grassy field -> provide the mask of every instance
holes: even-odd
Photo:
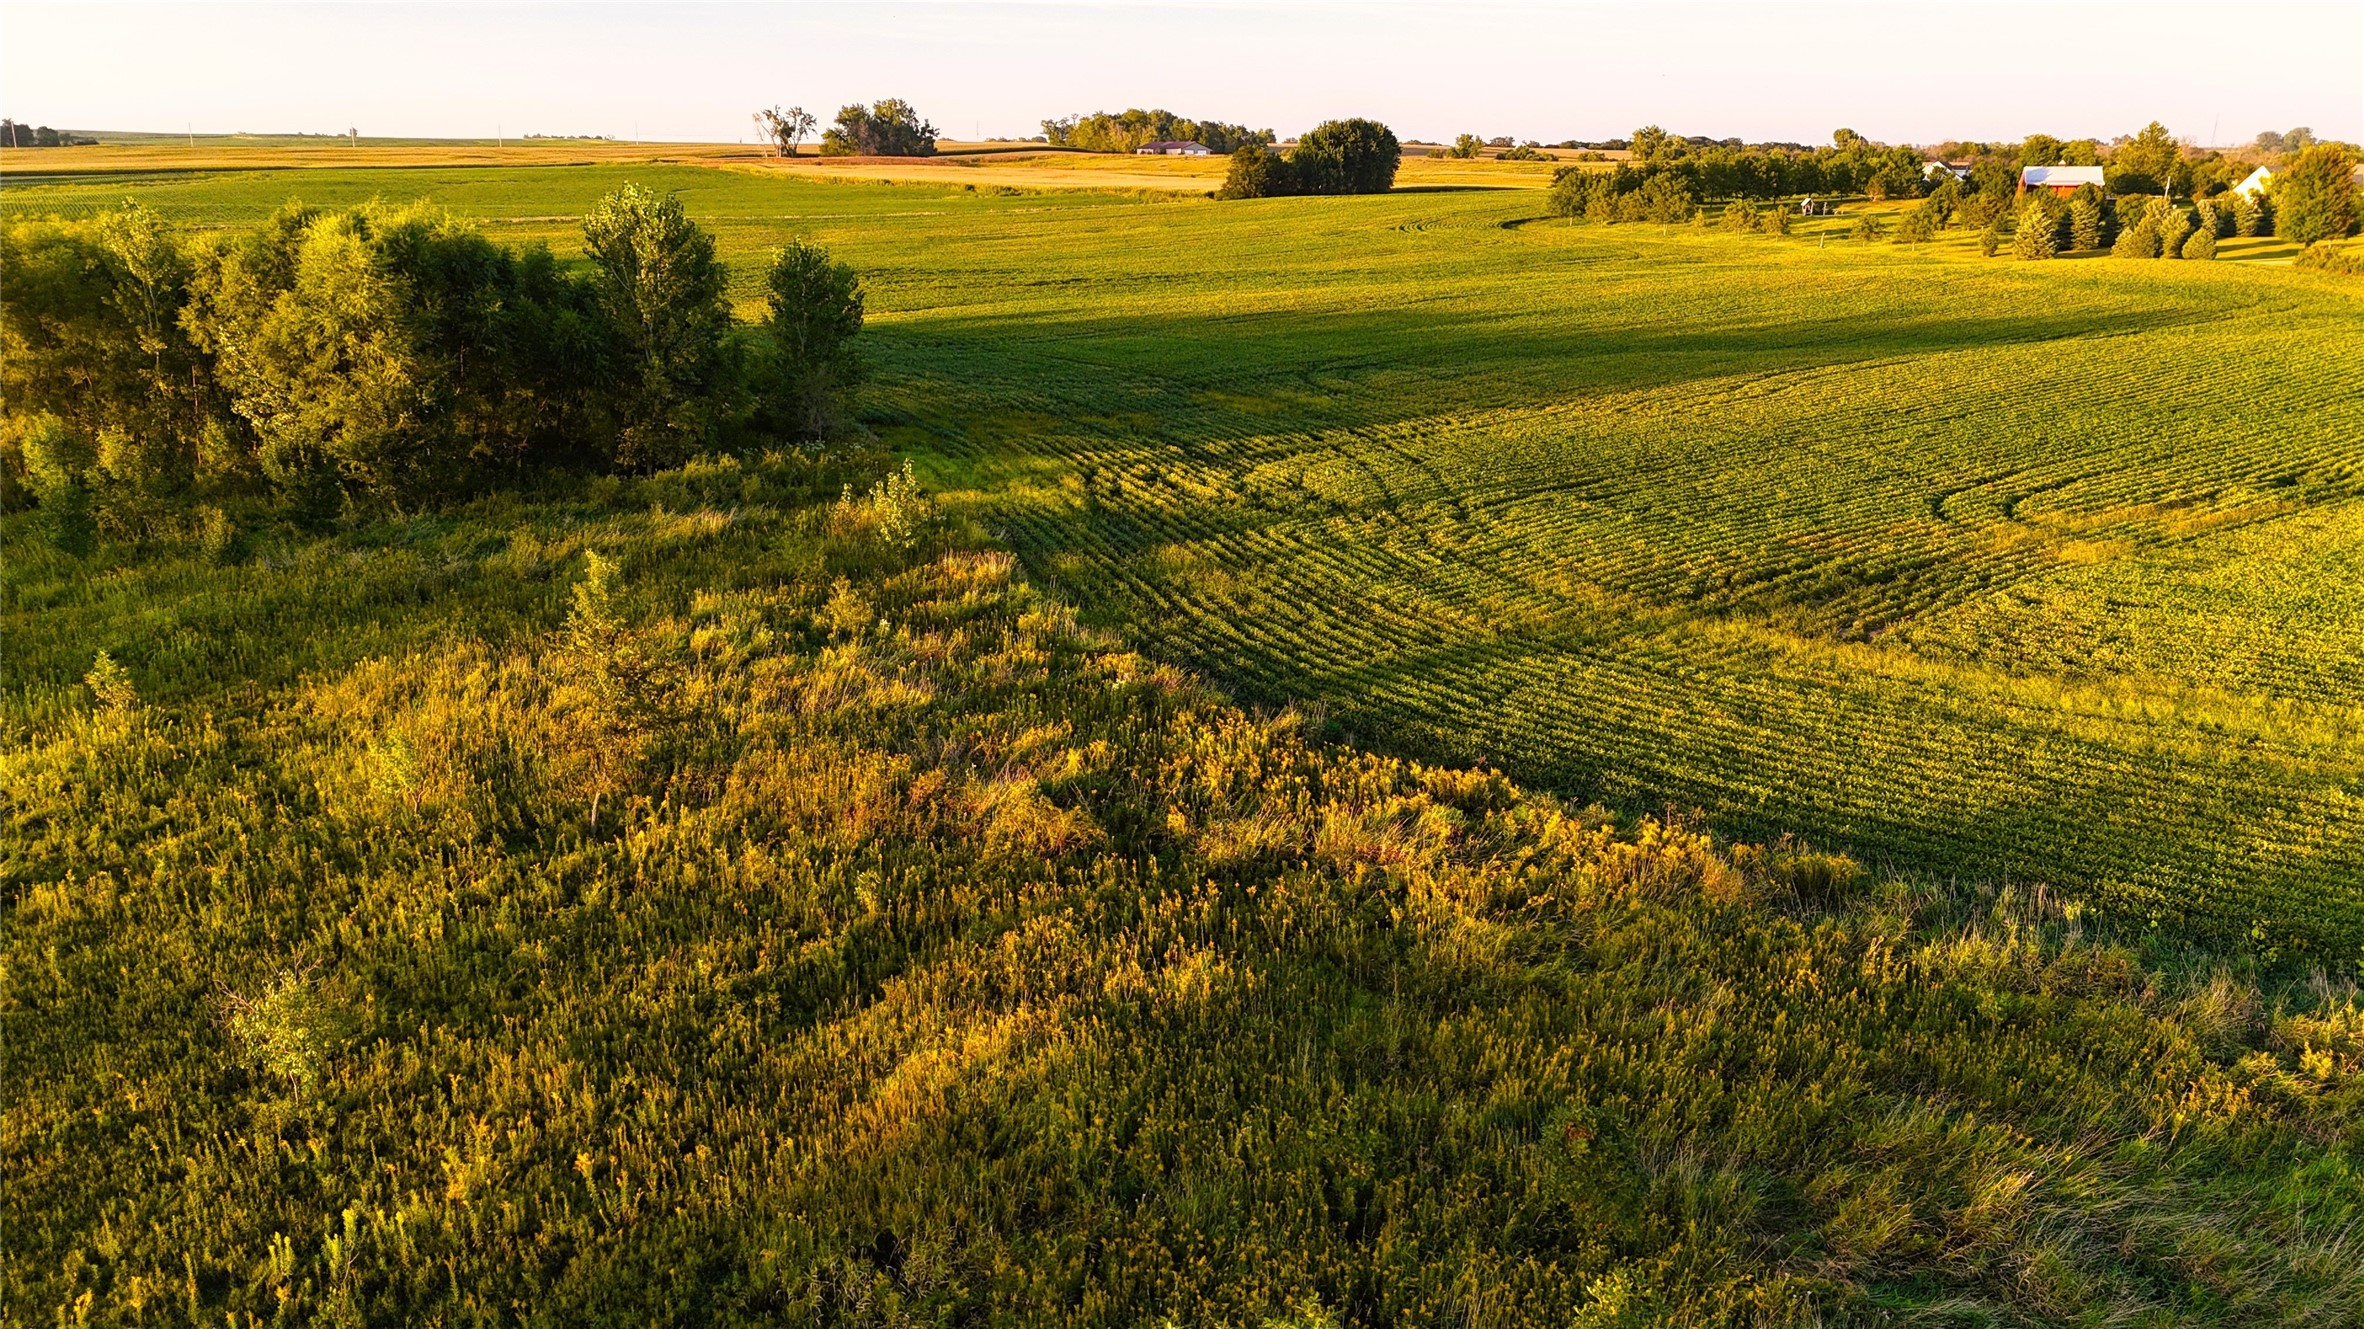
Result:
[[[2272,263],[1983,262],[1964,236],[1915,250],[1843,243],[1845,218],[1777,237],[1557,223],[1490,163],[1442,163],[1392,197],[1219,204],[1177,192],[981,183],[819,180],[797,165],[643,163],[188,172],[10,183],[0,214],[89,213],[133,196],[189,227],[252,224],[284,202],[422,198],[569,254],[591,202],[627,179],[674,191],[719,235],[748,308],[769,246],[806,235],[862,268],[872,296],[862,440],[302,527],[234,497],[219,540],[171,532],[69,558],[7,514],[0,696],[0,1319],[75,1324],[714,1323],[1272,1326],[2349,1325],[2364,1317],[2364,1010],[2351,967],[2364,937],[2364,415],[2358,285]],[[942,511],[914,515],[869,485],[908,456]],[[649,695],[622,712],[608,701],[621,659]]]
[[[2364,404],[2356,285],[2253,263],[1983,262],[1959,234],[1922,249],[1845,243],[1843,217],[1785,239],[1547,221],[1534,193],[1450,188],[1371,200],[1155,201],[1102,192],[811,183],[797,172],[670,167],[253,172],[12,188],[8,210],[78,212],[135,195],[179,222],[250,222],[284,201],[427,196],[508,236],[567,245],[589,200],[628,177],[675,191],[721,236],[750,298],[760,252],[789,234],[814,236],[867,273],[879,376],[871,422],[1093,619],[1254,699],[1319,705],[1338,731],[1432,758],[1495,763],[1526,781],[1626,809],[1697,809],[1729,834],[1796,833],[1915,869],[2070,889],[2134,920],[2353,960],[2364,934],[2364,581],[2356,576]]]

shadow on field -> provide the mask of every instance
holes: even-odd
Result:
[[[880,326],[875,344],[886,376],[931,379],[951,392],[925,413],[955,419],[1000,406],[1087,417],[1109,411],[1158,413],[1137,427],[1154,435],[1188,436],[1204,426],[1190,420],[1186,394],[1211,393],[1245,402],[1278,393],[1295,428],[1374,427],[1447,412],[1536,406],[1572,397],[1635,391],[1736,376],[1761,377],[2012,345],[2150,333],[2192,320],[2184,310],[2025,310],[2006,315],[1961,315],[1936,311],[1880,320],[1827,317],[1675,329],[1635,320],[1647,310],[1458,311],[1435,299],[1390,308],[1309,313],[1282,310],[1174,318],[1122,311],[1105,315],[951,316]]]

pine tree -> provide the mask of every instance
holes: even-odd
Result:
[[[2058,251],[2054,219],[2040,204],[2031,203],[2018,216],[2013,239],[2014,258],[2025,261],[2052,259]]]
[[[2102,211],[2098,201],[2082,197],[2072,199],[2069,209],[2069,217],[2073,248],[2082,251],[2099,250],[2102,246]]]
[[[2188,216],[2181,208],[2170,206],[2163,217],[2157,222],[2160,244],[2159,258],[2179,258],[2183,243],[2192,226]]]
[[[2121,258],[2154,258],[2158,256],[2160,247],[2158,233],[2147,220],[2123,228],[2112,248],[2113,256]]]
[[[2181,257],[2187,260],[2212,260],[2216,257],[2217,237],[2213,227],[2200,226],[2182,244]]]
[[[2262,213],[2256,199],[2247,192],[2234,195],[2231,207],[2234,234],[2244,238],[2255,237],[2262,233]]]

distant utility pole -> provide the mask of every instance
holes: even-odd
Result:
[[[193,121],[185,122],[185,130],[187,134],[189,147],[193,150],[194,146],[193,129]]]

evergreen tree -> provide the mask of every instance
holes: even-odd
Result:
[[[2193,228],[2188,214],[2181,208],[2168,204],[2162,215],[2155,217],[2152,223],[2158,232],[2160,248],[2159,258],[2180,258],[2183,242]]]
[[[2209,226],[2196,227],[2181,247],[2181,257],[2188,260],[2212,260],[2216,257],[2217,237],[2213,228]]]
[[[2057,252],[2054,219],[2048,210],[2036,202],[2031,202],[2017,217],[2013,239],[2014,257],[2020,260],[2043,260],[2053,258]]]
[[[861,379],[863,368],[854,346],[864,320],[864,296],[852,267],[832,261],[827,251],[814,244],[794,242],[776,251],[767,279],[768,311],[764,325],[775,361],[768,376],[768,408],[781,428],[818,437],[836,417],[845,393]]]
[[[2069,208],[2070,228],[2073,248],[2082,251],[2097,250],[2102,247],[2102,210],[2098,201],[2079,197],[2071,200]]]
[[[2231,207],[2233,234],[2244,238],[2255,237],[2262,234],[2263,214],[2256,199],[2250,193],[2236,193],[2233,197]]]

